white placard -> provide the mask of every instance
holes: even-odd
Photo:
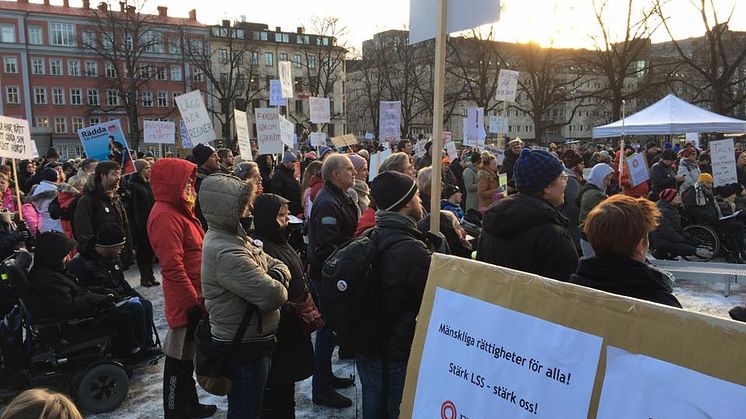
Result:
[[[448,33],[456,32],[497,21],[500,15],[500,0],[447,0],[447,10],[446,29]],[[410,0],[409,41],[409,45],[422,41],[434,38],[436,34],[437,0]]]
[[[295,127],[294,123],[288,120],[281,115],[279,115],[279,119],[281,135],[281,141],[286,145],[291,148],[293,148],[295,144]]]
[[[281,136],[280,117],[278,108],[259,108],[254,110],[257,130],[258,154],[281,154],[284,150]]]
[[[491,115],[489,118],[489,133],[495,133],[499,134],[500,133],[507,134],[508,132],[509,122],[507,117],[502,118],[499,116]]]
[[[646,159],[644,153],[637,153],[625,158],[629,170],[630,180],[634,188],[649,179],[649,172]]]
[[[496,90],[496,99],[501,101],[514,102],[517,95],[517,91],[519,76],[519,72],[510,70],[501,69],[499,72],[498,83]]]
[[[597,415],[598,419],[634,418],[687,419],[744,419],[744,406],[746,406],[746,387],[735,384],[676,365],[643,355],[632,353],[609,345],[607,351],[606,370]]]
[[[181,116],[187,128],[191,142],[196,145],[210,142],[215,140],[216,138],[212,123],[204,103],[202,95],[198,89],[176,97],[175,100]]]
[[[147,144],[175,144],[175,123],[170,121],[159,121],[145,120],[143,123],[143,142]]]
[[[452,132],[450,131],[443,131],[442,133],[442,137],[443,143],[444,145],[449,143],[453,141],[452,134]]]
[[[310,117],[310,121],[313,123],[330,123],[330,99],[322,97],[309,97]]]
[[[734,145],[734,140],[731,138],[710,142],[710,147],[712,162],[712,168],[715,187],[721,186],[729,184],[738,183],[735,160]]]
[[[424,345],[417,383],[412,418],[462,417],[475,418],[550,418],[587,419],[602,343],[602,338],[441,288],[437,288]],[[441,416],[443,410],[451,409],[459,415]]]
[[[31,150],[33,158],[37,158],[40,157],[39,154],[35,141],[32,139],[30,142]]]
[[[3,116],[0,116],[0,156],[13,159],[30,159],[34,158],[33,153],[35,146],[31,138],[29,124],[27,120]]]
[[[288,61],[278,61],[279,69],[279,78],[281,85],[281,90],[282,98],[287,99],[293,98],[294,94],[293,93],[292,68],[292,63]]]
[[[366,132],[364,136],[364,139],[368,141],[373,140],[374,138],[374,134],[370,132]]]
[[[311,146],[316,147],[326,146],[326,139],[327,138],[326,133],[322,132],[313,132],[310,134],[310,138]]]
[[[401,139],[401,129],[400,125],[401,111],[401,101],[381,101],[379,111],[379,141],[391,143]]]
[[[382,161],[381,158],[381,153],[377,152],[370,155],[370,160],[368,165],[369,173],[369,177],[368,181],[370,182],[374,180],[378,175],[379,167]]]
[[[251,150],[249,128],[247,113],[246,112],[234,109],[234,119],[236,131],[237,141],[239,152],[243,160],[251,161],[253,158]]]
[[[458,158],[458,153],[456,145],[454,142],[449,142],[445,144],[445,148],[450,161],[452,162],[456,159]]]
[[[270,85],[269,106],[287,106],[287,99],[283,98],[282,91],[282,85],[280,80],[270,79]]]
[[[423,140],[422,140],[415,142],[413,149],[415,157],[418,159],[424,156],[426,152],[425,147],[424,147],[427,142]]]
[[[481,148],[484,144],[486,137],[486,132],[484,126],[484,108],[480,107],[476,107],[472,108],[467,108],[467,116],[464,122],[464,145],[469,145],[479,147]]]

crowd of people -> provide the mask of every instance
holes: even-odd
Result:
[[[206,323],[215,342],[238,342],[248,349],[236,363],[228,395],[228,418],[294,418],[295,382],[312,377],[312,402],[332,408],[346,408],[353,402],[336,390],[354,385],[354,379],[333,375],[332,357],[339,342],[339,358],[353,358],[362,384],[363,418],[398,418],[409,354],[433,252],[446,253],[680,308],[668,276],[647,263],[650,246],[658,258],[696,255],[699,243],[683,229],[687,222],[708,224],[727,240],[728,259],[743,263],[746,196],[746,153],[737,152],[738,183],[714,189],[709,153],[692,146],[626,146],[622,151],[595,145],[552,145],[546,150],[527,147],[520,139],[511,140],[502,151],[463,149],[456,159],[442,158],[442,173],[432,173],[432,142],[425,143],[423,156],[414,156],[412,140],[399,141],[369,182],[368,170],[374,148],[356,147],[341,151],[325,147],[241,160],[230,151],[199,143],[185,159],[137,155],[135,173],[124,177],[118,163],[79,159],[61,163],[53,148],[39,161],[21,161],[17,180],[8,166],[0,165],[0,256],[8,258],[19,245],[33,246],[36,259],[29,278],[43,302],[43,316],[66,318],[94,312],[109,318],[117,332],[116,352],[130,357],[164,352],[163,405],[165,418],[210,417],[217,407],[199,403],[194,377],[195,333]],[[340,343],[329,321],[331,295],[323,294],[325,261],[360,236],[375,241],[374,274],[385,314],[373,319],[377,332]],[[142,287],[162,286],[168,331],[161,346],[153,326],[153,305],[126,282],[123,272],[136,263]],[[624,158],[642,152],[650,168],[650,180],[634,185]],[[439,234],[428,233],[430,216],[441,217]],[[431,195],[432,182],[439,177],[443,187],[439,197]],[[440,199],[440,214],[429,214],[432,199]],[[19,209],[14,195],[16,183],[24,195]],[[730,311],[733,317],[744,321],[744,307]],[[154,263],[160,264],[161,283],[154,276]],[[20,211],[24,221],[11,217]]]

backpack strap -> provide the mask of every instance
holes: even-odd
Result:
[[[241,322],[232,342],[234,344],[240,343],[243,336],[248,328],[250,322],[255,312],[260,312],[257,306],[251,303],[247,303],[246,311],[243,316]],[[261,329],[261,319],[258,325],[260,331]]]

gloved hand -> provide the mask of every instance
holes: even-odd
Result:
[[[194,335],[198,324],[201,320],[206,318],[202,309],[199,305],[191,308],[187,310],[187,320],[188,320],[186,336],[186,340],[190,342],[194,340]]]

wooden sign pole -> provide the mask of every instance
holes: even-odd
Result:
[[[431,148],[432,158],[432,175],[430,201],[430,232],[438,235],[440,228],[440,199],[442,178],[441,174],[443,141],[442,137],[443,125],[444,103],[445,63],[447,36],[446,28],[447,16],[447,0],[438,0],[435,51],[435,66],[433,114],[432,144]]]

